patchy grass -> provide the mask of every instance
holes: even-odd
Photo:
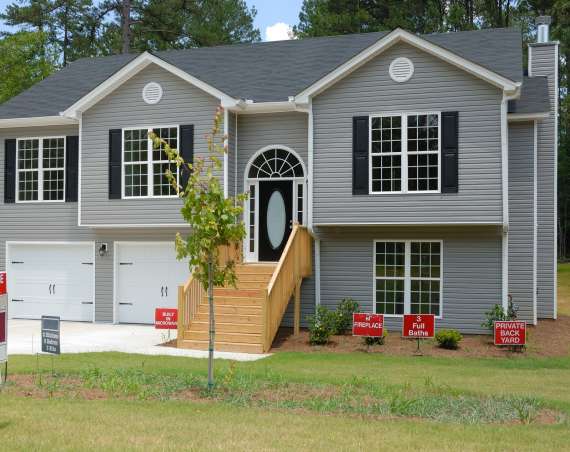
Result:
[[[559,263],[558,266],[558,314],[563,315],[570,316],[570,263]]]

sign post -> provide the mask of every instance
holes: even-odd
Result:
[[[6,272],[0,272],[0,366],[4,369],[0,371],[0,386],[7,380],[7,330],[8,312],[7,285]]]
[[[494,344],[497,346],[510,346],[514,348],[523,348],[526,344],[526,322],[513,320],[514,321],[494,321]]]
[[[420,345],[420,340],[422,339],[433,338],[435,333],[435,314],[404,314],[403,324],[402,337],[407,338],[413,338],[417,339],[417,347],[416,354],[421,356]]]

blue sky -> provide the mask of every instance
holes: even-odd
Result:
[[[302,4],[302,0],[245,0],[249,7],[255,6],[258,12],[255,21],[255,26],[261,30],[262,39],[266,40],[266,35],[267,27],[271,27],[278,23],[283,23],[290,26],[296,24],[298,20],[298,16]],[[283,27],[279,27],[270,28],[270,35],[278,38],[283,36]],[[13,3],[13,0],[0,0],[0,10],[4,10],[7,5]],[[0,29],[5,29],[1,24]],[[274,30],[272,35],[271,30]]]

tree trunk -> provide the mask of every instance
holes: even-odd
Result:
[[[131,36],[131,0],[123,0],[122,3],[122,53],[126,54],[130,52]]]
[[[213,285],[213,266],[212,257],[209,257],[208,268],[208,292],[209,314],[209,339],[208,372],[208,390],[212,389],[214,385],[214,367],[213,369],[214,361],[215,333],[215,312],[214,308]]]

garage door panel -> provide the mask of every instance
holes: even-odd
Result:
[[[154,310],[158,307],[177,307],[177,286],[186,282],[189,275],[187,263],[177,260],[173,243],[163,243],[131,244],[121,243],[118,247],[117,257],[119,262],[117,274],[117,280],[118,321],[122,323],[154,323]]]
[[[94,267],[93,262],[93,246],[88,244],[75,245],[51,244],[14,244],[9,246],[10,259],[8,264],[10,275],[8,282],[9,297],[11,301],[10,316],[17,318],[39,318],[43,315],[54,315],[59,316],[64,320],[93,321],[93,305],[94,301],[93,288]]]

